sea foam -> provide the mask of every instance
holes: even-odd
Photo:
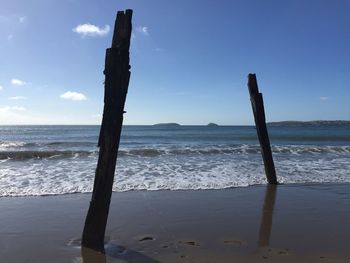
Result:
[[[246,186],[266,183],[262,159],[255,128],[247,126],[231,127],[180,126],[176,128],[145,126],[125,126],[123,130],[119,152],[113,190],[117,191],[177,189],[217,189]],[[99,153],[97,146],[99,126],[0,126],[0,196],[14,196],[43,195],[91,192]],[[278,180],[282,183],[305,183],[328,182],[341,183],[350,182],[350,137],[349,126],[328,126],[326,127],[269,127],[270,136]]]
[[[211,155],[209,159],[206,154],[199,153],[191,155],[144,155],[120,156],[118,160],[113,191],[181,189],[219,189],[233,187],[240,187],[266,183],[261,155],[257,153],[251,154],[219,154]],[[11,196],[44,195],[91,192],[97,160],[97,154],[86,155],[67,158],[35,159],[26,160],[26,165],[21,161],[7,161],[1,163],[0,176],[0,196]],[[350,182],[350,154],[336,155],[310,155],[274,154],[278,181],[283,183],[334,182]]]

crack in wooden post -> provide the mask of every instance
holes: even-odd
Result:
[[[99,156],[96,170],[92,197],[86,218],[82,238],[82,246],[104,253],[104,239],[111,197],[118,151],[123,119],[124,108],[130,77],[129,52],[132,27],[131,21],[132,17],[132,9],[124,11],[118,11],[115,23],[112,46],[106,50],[105,65],[105,82],[104,105],[103,116],[98,143],[99,151]]]
[[[258,137],[260,143],[262,156],[264,164],[266,177],[269,184],[278,184],[275,169],[268,133],[266,125],[264,106],[263,101],[263,97],[261,93],[259,93],[258,86],[255,74],[248,74],[248,86],[253,113]]]

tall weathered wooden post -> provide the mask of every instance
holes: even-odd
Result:
[[[82,246],[104,252],[104,238],[109,209],[112,192],[116,162],[123,120],[124,106],[130,78],[129,51],[132,26],[131,22],[132,16],[132,10],[126,10],[125,12],[119,11],[116,18],[112,43],[112,47],[106,50],[105,65],[105,83],[104,106],[103,116],[98,143],[99,148],[99,157],[96,170],[92,197],[86,219],[82,237]]]
[[[260,143],[262,156],[264,164],[266,177],[269,184],[278,184],[276,176],[275,168],[272,155],[268,133],[266,125],[265,114],[263,102],[263,97],[261,93],[259,93],[258,86],[255,74],[248,74],[248,88],[249,90],[251,103],[253,111],[254,117],[258,138]]]

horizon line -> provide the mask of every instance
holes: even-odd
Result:
[[[40,124],[27,124],[23,123],[25,124],[0,124],[0,126],[101,126],[101,124],[70,124],[72,123],[64,124],[44,124],[46,123]],[[210,123],[204,124],[182,124],[174,122],[160,122],[162,123],[144,124],[123,124],[123,126],[153,126],[162,125],[166,126],[167,124],[170,125],[174,124],[180,126],[207,126],[212,123]],[[272,121],[265,122],[268,124],[275,123],[299,122],[300,123],[321,122],[350,122],[350,120],[334,119],[336,120],[310,120],[306,121],[296,120]],[[218,126],[255,126],[255,124],[221,124],[213,123],[214,124]]]

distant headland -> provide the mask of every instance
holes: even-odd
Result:
[[[288,121],[272,122],[268,122],[267,125],[270,126],[303,126],[307,125],[311,126],[328,125],[350,125],[350,121],[340,120],[316,120],[314,121]]]

